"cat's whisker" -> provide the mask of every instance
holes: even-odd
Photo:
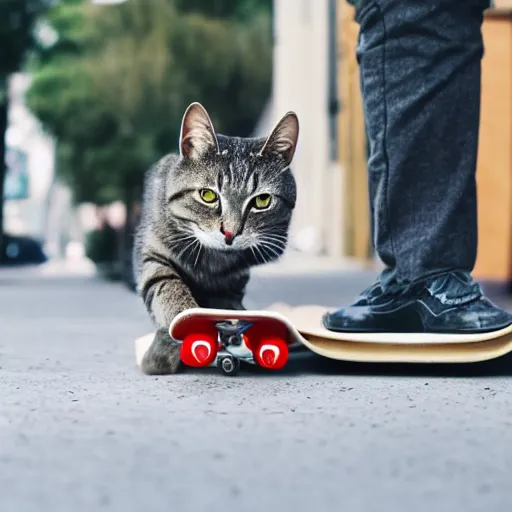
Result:
[[[188,236],[183,237],[177,238],[179,237],[173,238],[170,240],[173,242],[182,242],[196,238],[195,237],[194,235],[190,235]]]
[[[277,242],[264,238],[266,239],[262,239],[262,244],[267,244],[274,247],[278,248],[280,250],[284,250],[285,248],[285,244],[282,242]]]
[[[189,238],[194,236],[195,235],[191,232],[186,231],[188,232],[173,233],[169,235],[168,236],[169,239],[176,239]]]
[[[203,245],[201,244],[199,240],[198,241],[198,250],[196,258],[194,262],[194,267],[196,267],[199,260],[199,257],[202,250],[203,249]]]
[[[265,257],[261,249],[258,245],[254,245],[254,249],[256,250],[260,257],[262,263],[266,263],[267,262]]]
[[[280,253],[273,247],[267,244],[263,243],[261,244],[263,248],[270,252],[277,258],[280,256]]]
[[[259,258],[257,254],[253,245],[252,244],[248,246],[252,254],[252,260],[247,256],[244,257],[245,261],[251,266],[257,263],[259,263]]]
[[[183,243],[187,241],[195,238],[196,237],[192,234],[184,236],[172,236],[168,239],[170,243],[174,245],[175,244]]]
[[[267,245],[271,247],[275,248],[279,251],[284,251],[286,247],[286,245],[284,241],[279,241],[271,239],[268,237],[260,237],[260,243],[263,245]]]
[[[190,240],[184,247],[186,249],[193,245],[198,241],[196,237],[192,237]]]
[[[182,257],[187,250],[188,249],[194,246],[198,242],[197,238],[194,237],[194,239],[183,247],[181,251],[178,254],[178,259]]]
[[[188,262],[192,264],[193,267],[195,267],[197,263],[197,259],[200,251],[201,249],[201,245],[200,241],[196,239],[195,243],[192,246],[189,253],[186,257]],[[196,248],[197,250],[197,255],[196,252]]]
[[[267,263],[273,260],[274,259],[279,257],[279,252],[271,246],[267,244],[263,241],[260,245],[261,251],[265,254],[266,258],[265,259],[265,263]]]
[[[263,238],[269,238],[280,239],[284,241],[288,240],[288,236],[275,233],[271,232],[263,232],[259,235]]]
[[[177,241],[181,241],[190,239],[195,238],[195,235],[192,233],[188,234],[173,235],[170,240]]]
[[[287,239],[283,239],[270,237],[268,236],[263,236],[265,237],[261,237],[261,239],[270,241],[276,243],[280,245],[285,246],[287,242]]]
[[[284,249],[286,247],[288,240],[286,237],[280,238],[276,236],[272,235],[261,235],[260,237],[259,235],[259,240],[274,243],[278,245]]]
[[[253,256],[254,260],[256,260],[257,262],[257,257],[253,247],[251,244],[249,247]]]

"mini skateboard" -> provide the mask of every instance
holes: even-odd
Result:
[[[291,347],[302,347],[327,358],[357,362],[446,363],[467,363],[494,359],[512,351],[512,326],[497,331],[479,334],[377,333],[332,332],[323,327],[321,320],[323,314],[331,309],[321,306],[307,306],[291,307],[284,305],[275,305],[266,310],[241,311],[195,308],[187,310],[176,316],[169,328],[170,335],[181,343],[181,359],[185,365],[196,367],[217,366],[225,375],[236,375],[242,361],[272,370],[279,370],[285,366]],[[138,366],[153,339],[153,333],[135,340]]]
[[[276,371],[283,368],[288,359],[290,345],[296,344],[299,340],[286,318],[278,314],[262,311],[241,311],[206,309],[197,308],[187,310],[176,317],[171,324],[169,331],[172,338],[182,341],[181,352],[181,359],[187,366],[198,367],[216,365],[225,375],[234,375],[238,373],[242,361]]]

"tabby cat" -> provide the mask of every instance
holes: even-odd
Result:
[[[279,122],[267,138],[239,138],[216,134],[208,113],[199,103],[193,103],[187,108],[182,121],[178,155],[171,154],[164,157],[149,171],[146,179],[141,220],[137,229],[133,257],[134,275],[138,291],[157,329],[155,337],[142,362],[142,370],[148,374],[173,374],[180,368],[179,346],[168,334],[169,324],[178,313],[192,307],[243,309],[242,301],[249,278],[249,267],[273,261],[281,256],[287,244],[289,226],[296,199],[296,182],[289,168],[297,145],[299,128],[297,115],[290,111]]]

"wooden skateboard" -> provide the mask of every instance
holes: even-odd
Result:
[[[187,310],[176,316],[169,328],[170,336],[182,343],[181,357],[184,364],[195,367],[218,366],[225,375],[236,375],[240,366],[240,360],[277,371],[286,364],[291,346],[302,346],[317,354],[332,359],[361,362],[452,363],[471,363],[497,358],[512,351],[512,326],[497,331],[480,334],[372,333],[333,332],[324,328],[321,322],[322,315],[332,309],[321,306],[307,306],[291,307],[284,305],[275,305],[266,310],[240,311],[196,308]],[[136,357],[139,366],[155,334],[150,334],[136,339]]]

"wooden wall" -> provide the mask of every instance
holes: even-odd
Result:
[[[345,250],[345,255],[361,259],[367,259],[373,256],[371,246],[367,180],[367,154],[362,101],[360,87],[358,64],[355,55],[358,32],[358,26],[354,19],[354,8],[344,0],[338,0],[337,10],[338,22],[338,92],[340,100],[339,129],[339,159],[343,174],[344,202],[344,231],[343,235]]]
[[[486,16],[483,28],[485,54],[482,64],[482,92],[478,163],[477,170],[479,237],[479,249],[474,275],[482,280],[507,281],[512,277],[512,91],[512,17],[509,11],[502,12],[494,11]]]

